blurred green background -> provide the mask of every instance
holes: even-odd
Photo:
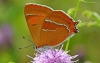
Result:
[[[32,59],[28,57],[27,56],[27,55],[34,56],[34,48],[32,47],[27,48],[20,50],[19,49],[20,47],[24,47],[30,45],[32,45],[32,43],[31,43],[26,40],[25,40],[22,38],[23,36],[29,39],[30,40],[32,40],[30,33],[28,29],[26,21],[24,15],[24,7],[26,3],[36,3],[45,5],[49,6],[55,10],[62,10],[69,14],[72,18],[73,17],[74,11],[77,4],[78,0],[0,0],[0,63],[6,63],[10,62],[21,63],[29,63]],[[100,63],[100,14],[99,16],[100,12],[100,0],[84,0],[88,2],[81,2],[79,8],[78,12],[76,16],[76,21],[81,20],[81,21],[78,26],[79,30],[79,33],[75,34],[76,35],[72,37],[70,41],[69,48],[70,52],[68,53],[72,55],[77,54],[79,54],[79,58],[78,56],[79,62],[76,63]]]

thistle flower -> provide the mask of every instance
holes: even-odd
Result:
[[[12,29],[10,25],[8,24],[4,24],[0,25],[0,48],[7,47],[5,46],[11,47],[12,45]]]
[[[39,52],[35,54],[35,57],[34,58],[30,56],[27,56],[33,59],[31,62],[32,63],[73,63],[78,61],[79,60],[73,61],[71,60],[75,58],[79,55],[70,56],[68,53],[70,51],[66,51],[62,50],[62,46],[60,49],[50,49],[39,53]]]

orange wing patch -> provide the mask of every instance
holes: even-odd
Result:
[[[37,4],[27,4],[26,6],[25,4],[25,8],[24,11],[27,24],[33,39],[35,43],[38,48],[45,46],[55,46],[59,44],[64,42],[66,40],[71,36],[77,32],[78,30],[76,26],[76,24],[79,22],[74,22],[74,20],[66,14],[64,14],[66,13],[60,10],[54,10],[49,7],[43,5]]]

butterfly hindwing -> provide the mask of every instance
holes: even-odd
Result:
[[[41,30],[40,36],[40,40],[43,44],[43,41],[45,45],[54,46],[59,44],[66,40],[68,39],[66,38],[68,38],[76,32],[72,31],[70,30],[72,30],[71,26],[73,26],[75,22],[71,20],[73,20],[73,19],[66,15],[64,12],[60,11],[53,11],[52,13],[48,15],[43,23]]]

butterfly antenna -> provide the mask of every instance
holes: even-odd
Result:
[[[31,46],[22,47],[24,48],[19,48],[19,50],[30,47],[34,46],[33,47],[35,46],[33,45],[29,45]]]
[[[23,36],[24,39],[36,45],[34,42],[24,37]]]

